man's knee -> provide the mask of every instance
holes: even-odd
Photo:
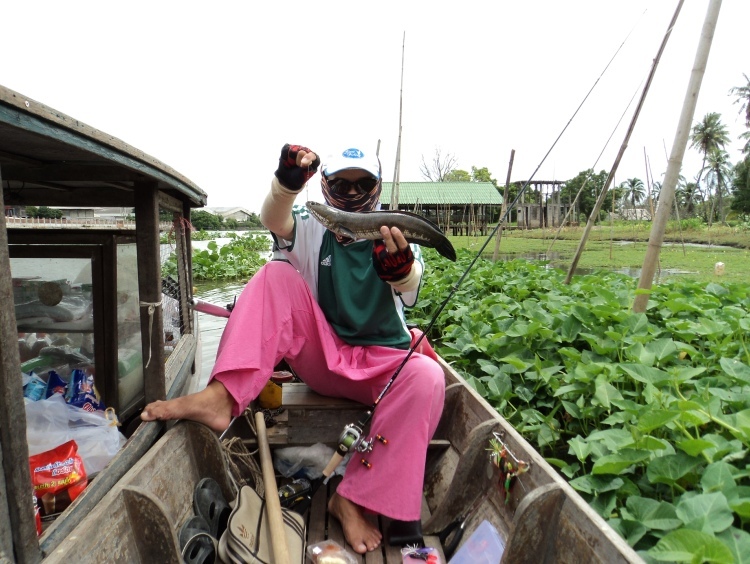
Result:
[[[414,373],[421,386],[427,389],[444,389],[445,385],[445,375],[441,366],[429,357],[422,355],[416,355],[412,357]]]

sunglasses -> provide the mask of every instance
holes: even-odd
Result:
[[[351,181],[341,178],[330,178],[324,177],[331,192],[339,194],[348,194],[353,187],[359,195],[368,193],[377,186],[379,181],[376,177],[369,176],[357,180]]]

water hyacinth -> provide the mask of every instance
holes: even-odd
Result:
[[[699,283],[680,279],[653,287],[646,313],[631,312],[638,281],[624,275],[604,271],[574,278],[570,285],[564,285],[564,273],[535,262],[517,261],[492,263],[480,259],[441,313],[429,335],[439,353],[546,457],[590,503],[648,562],[709,558],[716,562],[746,561],[750,556],[750,484],[747,471],[750,437],[750,284]],[[470,263],[474,254],[461,250],[457,264],[442,260],[435,254],[427,254],[427,270],[418,306],[410,312],[409,321],[425,327]]]

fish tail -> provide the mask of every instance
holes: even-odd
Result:
[[[439,254],[452,261],[455,262],[457,258],[456,252],[449,239],[443,236],[435,246],[435,248]]]

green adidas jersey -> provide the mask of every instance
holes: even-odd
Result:
[[[403,313],[404,305],[412,305],[416,302],[418,291],[401,294],[379,278],[372,264],[372,241],[361,240],[345,244],[340,243],[334,235],[308,214],[306,207],[294,206],[295,229],[291,241],[281,240],[274,236],[277,257],[289,261],[299,271],[310,287],[315,298],[336,332],[345,342],[355,345],[378,345],[409,349],[410,335],[406,326]],[[412,245],[416,260],[422,261],[418,246]]]

